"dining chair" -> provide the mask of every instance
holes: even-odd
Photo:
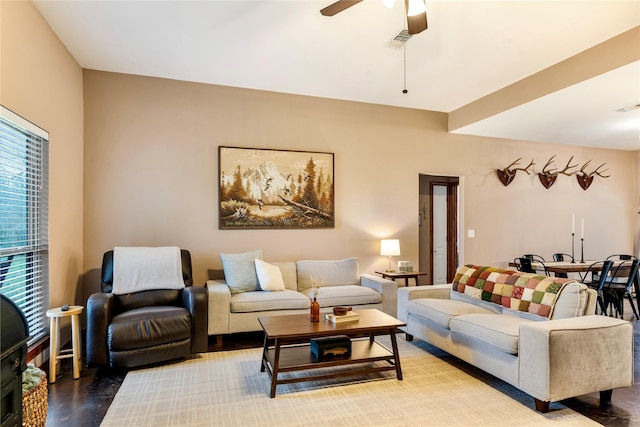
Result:
[[[632,294],[634,282],[637,278],[640,260],[636,258],[634,259],[625,261],[616,265],[611,269],[610,274],[605,280],[604,290],[612,307],[615,311],[615,316],[623,319],[624,311],[624,302],[625,298],[629,301],[635,317],[640,319]]]
[[[633,255],[625,254],[615,254],[607,257],[606,259],[619,260],[620,260],[624,261],[637,259],[637,257]]]
[[[631,261],[638,258],[636,256],[628,254],[615,254],[607,257],[606,259],[614,260],[614,267],[615,265],[615,261]],[[627,279],[627,275],[624,269],[621,269],[620,272],[615,272],[617,273],[611,276],[614,278],[610,279],[614,282],[622,283],[626,283]]]
[[[531,258],[523,256],[524,257],[519,257],[514,259],[514,264],[518,271],[529,273],[538,273],[538,270],[542,270],[547,277],[549,275],[546,268],[545,263],[537,260],[535,262],[541,265],[542,269],[536,269],[532,264],[534,262]]]
[[[522,257],[530,259],[535,262],[542,262],[542,263],[546,262],[544,258],[542,256],[534,254],[523,254]]]
[[[574,257],[571,255],[564,253],[554,253],[553,256],[553,260],[557,262],[563,262],[566,260],[564,259],[569,260],[574,263]],[[557,277],[564,278],[568,278],[568,274],[566,273],[555,273],[556,278]]]
[[[553,260],[557,262],[570,261],[574,261],[574,257],[572,255],[564,253],[554,253],[553,256]]]
[[[522,272],[531,273],[535,273],[535,271],[532,266],[531,259],[522,257],[518,257],[514,259],[514,266],[515,264],[517,270]]]
[[[582,273],[580,273],[580,281],[592,289],[596,290],[597,298],[596,313],[600,307],[600,314],[607,315],[607,307],[609,303],[608,296],[604,291],[604,286],[612,266],[613,266],[613,260],[605,260],[603,261],[597,261],[593,263]]]
[[[545,263],[546,262],[545,258],[539,255],[535,254],[524,254],[522,257],[530,259],[532,262],[541,265],[542,268],[536,268],[536,266],[533,266],[534,270],[535,273],[541,272],[548,276],[550,275],[548,271],[547,270]]]

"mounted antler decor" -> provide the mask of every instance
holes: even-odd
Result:
[[[592,183],[594,175],[598,175],[602,178],[607,178],[611,175],[603,175],[608,169],[601,171],[599,170],[607,163],[604,163],[599,166],[593,171],[590,173],[585,172],[586,168],[592,160],[588,160],[582,167],[580,171],[576,172],[576,177],[578,182],[580,186],[583,190],[587,190]]]
[[[518,158],[518,159],[503,169],[498,169],[496,170],[498,177],[504,186],[508,186],[512,182],[516,175],[517,171],[523,171],[530,175],[531,173],[528,169],[535,164],[532,159],[529,165],[525,168],[513,168],[511,167],[517,165],[522,158]]]
[[[568,170],[579,165],[577,164],[571,165],[572,156],[563,170],[559,171],[555,169],[547,171],[547,167],[551,165],[554,161],[555,155],[547,161],[542,171],[538,173],[540,181],[545,188],[548,189],[554,184],[557,178],[558,174],[562,174],[568,176],[570,176],[576,172],[568,172]]]

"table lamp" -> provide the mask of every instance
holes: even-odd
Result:
[[[398,239],[381,239],[380,254],[382,256],[389,256],[389,264],[388,268],[385,272],[392,272],[396,271],[391,268],[391,257],[400,255],[400,247]]]

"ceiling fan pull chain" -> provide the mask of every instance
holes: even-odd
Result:
[[[410,36],[404,41],[403,48],[403,89],[402,94],[408,94],[407,85],[407,81],[406,76],[407,72],[406,61],[406,43],[411,36]],[[406,16],[408,12],[408,2],[405,1],[403,6],[404,12],[405,17],[403,17],[404,29],[407,30],[408,21],[406,20]]]
[[[403,49],[403,62],[404,82],[404,87],[402,92],[403,94],[407,94],[408,93],[406,81],[406,56],[406,44],[404,44]]]

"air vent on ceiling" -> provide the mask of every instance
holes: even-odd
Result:
[[[389,47],[397,49],[401,49],[405,44],[411,37],[412,35],[408,33],[409,32],[405,29],[392,39],[390,40],[386,43],[386,47]]]

